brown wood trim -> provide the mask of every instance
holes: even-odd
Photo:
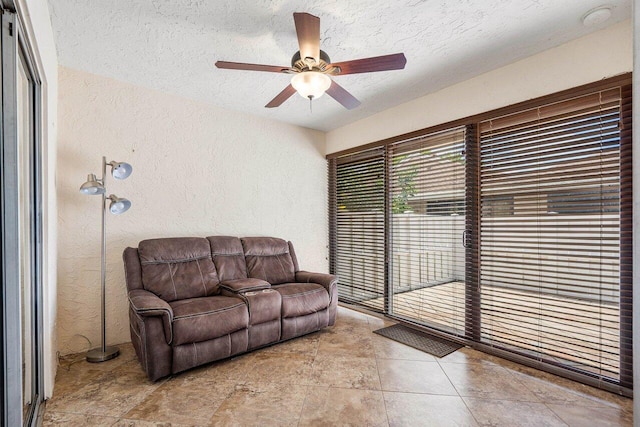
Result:
[[[480,231],[480,138],[479,127],[475,124],[467,125],[465,139],[465,154],[466,158],[465,167],[466,203],[465,210],[466,216],[465,223],[465,298],[466,302],[465,313],[465,337],[475,341],[481,341],[481,324],[480,307],[481,303],[480,286],[480,269],[479,253]]]
[[[632,324],[633,308],[632,304],[633,298],[633,221],[632,154],[632,85],[621,86],[620,161],[620,292],[620,383],[622,387],[633,388],[633,361]]]
[[[385,258],[384,263],[384,313],[389,313],[393,312],[393,291],[392,280],[393,268],[392,259],[393,247],[392,208],[392,194],[391,173],[393,166],[393,153],[391,145],[386,145],[384,156],[385,165],[384,172],[384,190],[385,194],[384,199],[384,254]]]
[[[496,109],[437,125],[421,129],[400,135],[373,142],[326,155],[327,159],[341,157],[353,153],[379,147],[422,136],[426,134],[433,133],[449,129],[454,127],[465,126],[495,117],[511,114],[526,109],[534,108],[543,105],[561,101],[575,97],[585,95],[591,92],[604,90],[619,86],[631,85],[632,79],[632,73],[628,72],[612,77],[565,90]]]
[[[328,161],[328,178],[329,184],[328,199],[329,237],[329,270],[331,274],[336,274],[336,263],[337,233],[337,161],[334,159]]]

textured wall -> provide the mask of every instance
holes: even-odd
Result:
[[[331,153],[484,112],[623,73],[633,71],[632,23],[628,20],[618,24],[481,75],[342,127],[327,133],[327,153]]]
[[[59,68],[58,201],[59,205],[58,330],[59,351],[63,354],[83,351],[99,343],[100,314],[100,198],[80,194],[78,190],[89,172],[99,174],[102,154],[110,160],[127,161],[134,166],[134,173],[125,181],[107,180],[108,191],[133,202],[131,210],[120,216],[107,215],[107,337],[110,344],[129,341],[126,294],[121,253],[126,246],[135,246],[141,239],[166,236],[247,235],[273,235],[294,241],[302,268],[327,272],[327,191],[323,133],[222,109],[68,68]]]
[[[632,0],[528,0],[524,1],[484,0],[445,1],[441,0],[293,1],[238,0],[226,1],[181,0],[129,1],[49,0],[60,64],[221,106],[322,130],[334,129],[384,110],[551,48],[629,17]],[[328,95],[314,101],[314,114],[308,114],[307,101],[300,96],[292,97],[273,111],[262,107],[288,84],[287,76],[261,75],[259,84],[252,84],[259,76],[246,72],[215,70],[212,65],[217,60],[287,65],[297,49],[292,13],[303,11],[320,17],[321,47],[336,62],[400,52],[405,52],[407,63],[405,70],[336,77],[336,81],[363,103],[357,108],[348,112]],[[585,12],[603,3],[612,7],[613,16],[600,26],[585,27],[579,19]]]

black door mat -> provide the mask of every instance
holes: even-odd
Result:
[[[433,355],[440,358],[445,356],[459,349],[462,345],[410,328],[400,324],[396,324],[388,327],[373,331],[375,333],[401,343]]]

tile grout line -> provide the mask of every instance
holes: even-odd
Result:
[[[570,427],[569,423],[559,414],[554,411],[553,408],[549,407],[547,403],[545,402],[543,402],[544,406],[556,417],[568,427]]]
[[[221,402],[211,415],[208,420],[208,424],[206,425],[211,425],[215,416],[218,411],[229,398],[237,391],[236,389],[238,385],[238,384],[243,383],[241,384],[246,384],[244,378],[239,380],[235,380],[234,384],[228,395]],[[233,382],[234,380],[230,379],[225,379],[225,381],[228,381]]]
[[[476,424],[480,426],[481,424],[474,413],[469,406],[466,401],[450,378],[445,369],[441,366],[441,361],[436,359],[436,361],[446,377],[449,381],[458,395],[459,398],[463,403],[468,412],[472,417],[476,423]]]
[[[299,427],[301,422],[303,411],[304,413],[304,408],[306,404],[307,398],[310,392],[312,385],[308,384],[305,384],[306,389],[305,396],[302,403],[300,410],[299,417],[298,415],[297,427]],[[316,360],[318,354],[320,343],[320,339],[319,337],[315,351],[315,353],[313,356],[313,361],[311,365],[311,377],[313,377],[313,372],[315,368]]]
[[[529,379],[532,381],[539,381],[545,383],[545,384],[550,383],[555,386],[560,388],[565,392],[582,399],[588,400],[595,404],[601,405],[602,408],[614,408],[618,406],[612,402],[605,401],[606,403],[601,402],[604,400],[591,394],[560,385],[551,380],[533,376]],[[573,402],[562,401],[550,402],[543,398],[539,397],[537,393],[523,381],[523,377],[529,375],[523,372],[515,371],[509,368],[503,367],[527,389],[537,397],[539,398],[541,403],[550,404],[565,404],[570,403],[575,406],[582,407],[589,407],[589,406]],[[624,409],[620,408],[619,409],[624,411]]]
[[[439,367],[449,382],[456,392],[459,398],[460,397],[462,400],[462,396],[460,393],[458,389],[453,382],[449,376],[446,371],[442,366],[441,361],[436,359],[436,361]]]
[[[146,393],[144,393],[143,397],[138,401],[128,408],[117,417],[119,418],[126,418],[126,414],[128,413],[136,407],[141,404],[153,393],[169,382],[169,381],[172,377],[170,375],[170,377],[163,379],[161,383],[158,386]]]
[[[475,421],[478,426],[482,425],[476,416],[467,403],[465,399],[461,396],[459,396],[460,399],[463,403],[465,407],[469,413]]]
[[[376,371],[378,376],[380,387],[380,392],[381,394],[384,407],[385,414],[387,422],[387,426],[388,426],[392,425],[390,423],[389,416],[387,408],[385,396],[384,392],[381,378],[379,370],[378,359],[375,349],[375,345],[373,346],[374,354],[374,358],[376,365]]]
[[[503,366],[501,366],[502,369],[506,371],[511,378],[516,382],[524,389],[528,391],[534,398],[538,400],[538,403],[542,403],[546,404],[545,400],[539,397],[537,393],[533,390],[516,375],[509,369]]]
[[[299,427],[301,422],[302,416],[307,399],[308,395],[309,395],[311,386],[309,385],[305,385],[306,388],[305,397],[303,400],[298,418],[297,423],[296,425]]]
[[[519,400],[501,399],[483,398],[472,396],[466,396],[467,398],[484,400],[492,402],[496,401],[511,402],[515,402],[527,404],[542,404],[561,422],[568,427],[570,426],[564,419],[557,414],[533,391],[506,367],[496,364],[495,365],[504,371],[524,389],[533,395],[538,401]],[[458,391],[458,393],[466,408],[480,426],[480,423],[466,401],[464,396],[460,395]],[[442,369],[447,376],[446,371]],[[438,362],[442,368],[439,360]]]

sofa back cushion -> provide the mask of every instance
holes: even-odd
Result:
[[[177,300],[215,295],[219,292],[219,282],[215,266],[211,257],[209,242],[203,238],[162,238],[141,241],[138,248],[142,273],[142,281],[144,289],[154,293],[167,302]]]
[[[247,273],[247,269],[242,244],[239,238],[228,236],[210,236],[206,238],[210,243],[211,253],[218,275],[220,282],[224,281],[242,279],[248,278]]]
[[[241,239],[247,267],[248,277],[255,278],[267,281],[273,285],[295,281],[295,274],[294,263],[290,254],[288,242],[280,238],[263,237],[250,237]]]

